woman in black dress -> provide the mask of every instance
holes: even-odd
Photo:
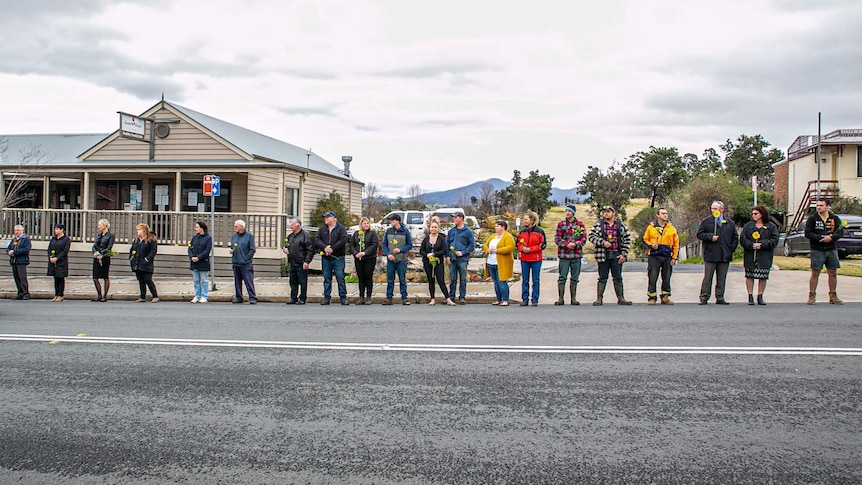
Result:
[[[743,262],[749,301],[749,305],[754,305],[753,287],[755,279],[758,280],[757,299],[757,305],[766,305],[763,296],[773,260],[773,254],[779,239],[779,228],[771,222],[769,212],[765,207],[759,205],[751,208],[751,220],[743,227],[740,237],[740,243],[744,250]]]
[[[155,303],[159,301],[157,290],[152,278],[154,270],[154,260],[157,253],[158,244],[155,235],[151,231],[147,224],[141,223],[136,226],[137,236],[132,243],[130,251],[130,265],[136,276],[139,283],[140,296],[134,302],[146,302],[146,290],[149,289],[153,297],[151,301]]]
[[[114,234],[109,230],[111,224],[105,219],[100,219],[97,223],[98,234],[92,247],[93,255],[93,267],[92,271],[94,284],[97,291],[96,299],[90,300],[94,302],[106,302],[108,293],[110,286],[109,272],[111,261],[111,254],[114,241]],[[100,284],[100,279],[104,280],[104,287]]]
[[[64,297],[65,279],[68,275],[68,257],[72,240],[65,233],[65,224],[59,223],[54,226],[54,235],[49,242],[48,249],[48,259],[47,276],[54,276],[54,297],[51,301],[58,302],[63,301]]]

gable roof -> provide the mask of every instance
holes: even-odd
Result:
[[[314,171],[338,177],[345,177],[344,173],[335,165],[327,161],[318,155],[310,151],[239,126],[166,101],[163,103],[171,107],[212,132],[224,140],[252,156],[286,164],[299,169],[308,169]],[[306,155],[310,153],[310,158]],[[356,180],[351,176],[351,180]]]

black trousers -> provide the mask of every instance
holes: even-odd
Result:
[[[148,287],[153,297],[154,298],[158,298],[156,287],[152,279],[153,273],[136,270],[135,272],[137,279],[139,283],[140,295],[140,299],[146,299],[146,291]]]
[[[660,274],[662,280],[661,287],[661,296],[671,296],[671,289],[670,282],[672,273],[671,258],[661,258],[653,256],[649,256],[647,269],[648,277],[648,285],[647,294],[649,299],[657,300],[657,281]]]
[[[356,259],[355,263],[357,274],[359,290],[359,297],[371,298],[373,286],[373,280],[374,270],[377,263],[376,258],[362,259]]]
[[[55,291],[54,292],[55,296],[64,296],[65,282],[65,277],[54,277],[54,287]]]
[[[27,275],[27,265],[21,264],[12,264],[11,267],[17,290],[17,297],[29,296],[29,285]]]
[[[294,302],[299,301],[305,302],[307,298],[308,274],[308,270],[303,269],[303,263],[298,264],[292,263],[289,268],[290,301]]]
[[[435,280],[441,290],[443,298],[449,297],[449,291],[446,286],[445,280],[444,265],[441,260],[432,270],[431,264],[426,261],[423,262],[428,284],[430,297],[435,299]]]

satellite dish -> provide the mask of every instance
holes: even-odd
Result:
[[[155,128],[155,133],[157,137],[162,138],[166,138],[170,132],[170,128],[168,124],[164,123],[156,123]]]

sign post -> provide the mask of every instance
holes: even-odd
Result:
[[[757,183],[757,176],[753,174],[752,178],[752,182],[753,198],[754,206],[757,206],[757,190],[758,192]]]
[[[220,177],[216,175],[205,175],[203,178],[203,185],[204,197],[208,196],[211,197],[211,221],[210,226],[213,233],[215,230],[215,220],[214,216],[215,198],[216,197],[220,196]],[[215,264],[214,251],[215,247],[214,246],[210,256],[211,262],[210,276],[211,286],[211,291],[216,291],[217,289],[214,276]]]

